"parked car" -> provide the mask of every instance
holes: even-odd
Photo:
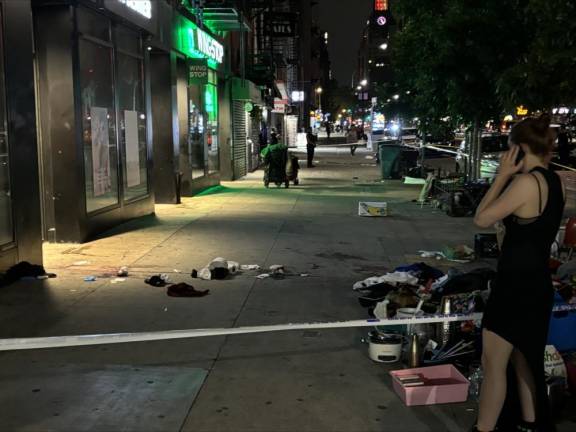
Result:
[[[500,157],[508,150],[508,135],[498,134],[483,134],[481,140],[481,178],[492,179],[496,176],[499,166]],[[463,140],[460,145],[456,159],[457,166],[460,172],[465,169],[466,140]]]

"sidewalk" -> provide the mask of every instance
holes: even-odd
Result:
[[[300,187],[264,189],[259,171],[242,181],[225,184],[178,206],[157,206],[156,216],[133,222],[92,243],[45,245],[46,269],[58,274],[57,280],[26,281],[0,289],[0,338],[207,328],[361,319],[366,317],[351,288],[354,282],[411,261],[419,249],[437,249],[447,245],[470,244],[476,230],[469,219],[455,219],[412,202],[419,194],[419,186],[405,186],[395,181],[380,182],[374,162],[360,148],[354,157],[345,149],[318,149],[316,169],[302,169]],[[366,346],[360,342],[365,330],[346,329],[342,330],[291,332],[45,350],[0,353],[0,430],[109,431],[119,430],[136,431],[252,432],[465,431],[476,417],[473,403],[407,409],[392,390],[387,367],[369,361]],[[225,281],[202,281],[190,279],[191,269],[199,269],[217,256],[263,267],[283,263],[294,275],[282,280],[258,280],[250,272]],[[167,272],[175,282],[185,281],[200,289],[210,289],[210,295],[203,298],[170,298],[164,289],[144,285],[145,276]],[[391,215],[387,218],[361,218],[356,215],[359,200],[388,201]],[[125,264],[131,271],[126,281],[112,285],[109,275]],[[86,275],[98,276],[96,282],[83,282]]]

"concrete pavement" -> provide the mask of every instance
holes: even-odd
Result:
[[[378,171],[368,153],[359,150],[353,158],[346,149],[318,148],[318,168],[301,170],[301,185],[289,189],[263,188],[260,171],[241,181],[223,185],[178,206],[157,206],[157,215],[127,224],[88,244],[46,245],[46,269],[58,273],[57,280],[25,281],[0,289],[0,337],[38,336],[239,326],[366,318],[351,289],[353,282],[413,261],[416,251],[470,243],[476,230],[469,219],[455,219],[411,201],[418,196],[419,186],[405,186],[396,181],[379,182]],[[118,430],[135,431],[300,431],[321,432],[344,431],[465,431],[476,416],[473,403],[407,409],[393,392],[387,367],[371,362],[360,339],[366,331],[347,329],[222,337],[23,352],[0,353],[0,404],[11,409],[0,409],[0,429],[26,431]],[[190,270],[201,268],[216,256],[265,267],[283,263],[292,274],[283,280],[258,280],[248,272],[226,281],[202,281],[190,279]],[[197,289],[210,289],[210,295],[203,298],[170,298],[163,289],[144,285],[143,278],[156,273],[168,273],[174,281],[192,283]],[[360,201],[388,201],[391,214],[388,218],[359,218],[356,211]],[[127,281],[113,284],[113,274],[122,264],[131,268]],[[85,275],[96,275],[96,282],[83,282]]]

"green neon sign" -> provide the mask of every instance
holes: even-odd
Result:
[[[224,52],[224,48],[222,44],[210,35],[185,18],[181,16],[176,27],[177,34],[175,40],[178,49],[192,58],[207,59],[210,67],[214,69],[223,62]]]

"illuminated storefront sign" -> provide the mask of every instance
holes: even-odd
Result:
[[[118,2],[123,4],[127,7],[148,19],[152,19],[152,4],[151,0],[117,0]]]
[[[386,17],[382,16],[379,16],[376,21],[378,25],[383,26],[387,23],[387,21]]]
[[[207,33],[199,28],[193,23],[183,18],[179,20],[179,26],[177,26],[177,37],[175,41],[178,49],[192,58],[200,58],[207,59],[210,67],[215,68],[223,62],[224,53],[224,49],[223,45]]]

